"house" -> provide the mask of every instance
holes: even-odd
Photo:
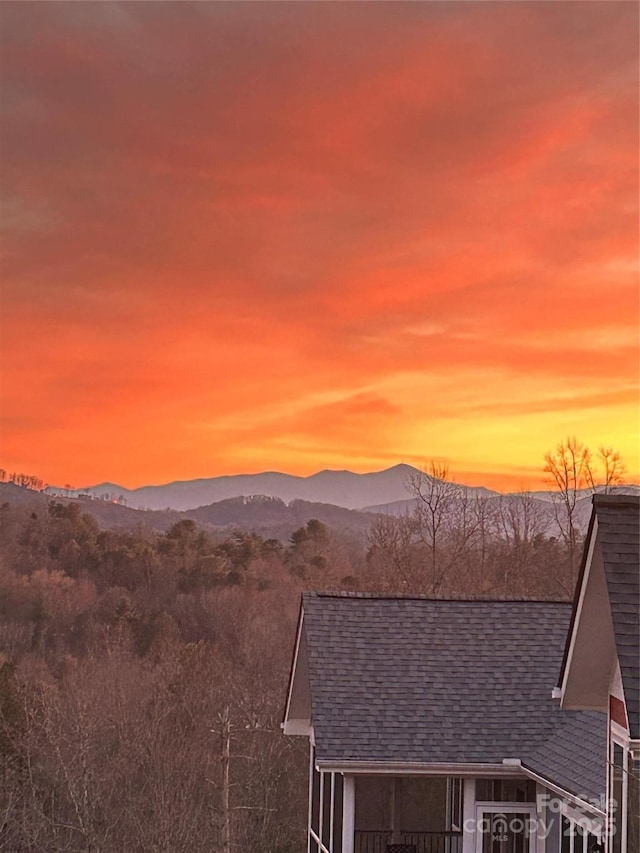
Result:
[[[563,709],[589,709],[606,713],[608,719],[607,742],[608,751],[607,800],[612,853],[640,853],[640,559],[640,498],[624,495],[595,495],[574,604],[571,627],[567,639],[557,692]]]
[[[612,728],[608,699],[583,701],[577,687],[580,674],[589,688],[586,671],[574,669],[588,658],[588,621],[587,593],[575,603],[533,601],[439,600],[417,597],[310,593],[303,596],[283,727],[285,734],[307,736],[310,746],[308,853],[589,853],[625,850],[631,834],[626,829],[609,838],[607,796],[614,782],[606,767]],[[593,520],[586,550],[599,555],[604,548],[602,528]],[[621,683],[633,684],[633,655],[619,652]],[[623,744],[630,767],[634,730]],[[553,688],[562,669],[563,693]],[[585,568],[582,585],[596,577]],[[628,717],[634,714],[633,700],[625,705]],[[608,503],[595,503],[594,515]],[[637,583],[638,555],[636,538],[635,569]],[[597,548],[591,541],[600,529]]]

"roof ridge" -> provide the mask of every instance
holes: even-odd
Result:
[[[473,598],[465,597],[454,598],[450,597],[440,597],[424,594],[392,593],[359,592],[355,591],[325,591],[312,590],[302,593],[304,597],[357,599],[370,600],[401,600],[424,601],[447,603],[487,603],[554,604],[571,605],[571,601],[564,599],[515,598],[477,597]]]
[[[636,506],[640,507],[640,495],[603,493],[596,493],[592,495],[592,502],[594,507],[605,506],[609,505],[614,506],[624,505],[631,506]]]

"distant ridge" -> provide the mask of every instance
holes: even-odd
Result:
[[[272,471],[249,475],[228,475],[129,489],[113,483],[104,483],[72,491],[59,487],[49,487],[49,493],[71,496],[81,495],[123,497],[129,507],[156,510],[172,509],[183,511],[234,498],[261,495],[278,498],[286,502],[297,500],[330,504],[349,509],[358,509],[366,505],[389,503],[410,498],[407,483],[411,474],[416,473],[417,469],[405,464],[399,464],[382,471],[360,474],[344,470],[323,470],[307,477],[303,477]]]
[[[330,505],[346,509],[388,514],[398,514],[414,506],[414,499],[408,488],[411,476],[422,473],[415,467],[402,463],[381,471],[358,474],[347,470],[323,470],[306,477],[271,471],[254,474],[229,475],[175,482],[129,489],[114,483],[104,483],[75,490],[52,486],[47,489],[48,494],[66,497],[84,497],[107,498],[116,501],[121,497],[128,508],[154,510],[189,511],[223,501],[260,496],[279,499],[287,504],[296,501]],[[482,487],[472,487],[459,484],[469,494],[480,497],[497,498],[501,493]],[[552,499],[553,491],[536,491],[528,494],[545,503]],[[626,484],[619,489],[631,493],[638,493],[640,487]],[[581,497],[590,498],[590,491],[586,489]]]

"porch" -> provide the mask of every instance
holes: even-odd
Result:
[[[309,837],[308,853],[462,853],[462,808],[463,784],[461,779],[445,777],[389,776],[344,776],[339,773],[322,773],[317,771],[312,763],[310,778]]]
[[[344,775],[339,772],[319,772],[311,761],[308,853],[544,853],[560,853],[560,831],[553,833],[553,843],[545,844],[546,833],[538,837],[538,819],[545,816],[537,810],[536,798],[537,790],[535,782],[521,778],[466,778],[430,775]],[[555,823],[556,815],[546,815]]]
[[[374,777],[360,776],[355,780],[355,808],[354,853],[385,853],[389,850],[406,848],[411,853],[460,853],[461,829],[462,785],[460,779],[444,777]]]

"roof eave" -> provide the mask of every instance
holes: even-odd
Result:
[[[286,728],[289,721],[289,713],[298,656],[302,632],[304,612],[303,599],[301,596],[295,642],[288,682],[286,702],[282,720],[281,727],[286,734]]]
[[[574,594],[572,612],[564,650],[563,657],[558,679],[557,687],[562,691],[565,681],[565,672],[569,659],[575,627],[579,609],[579,605],[581,600],[585,574],[587,569],[589,555],[593,550],[595,544],[592,540],[597,532],[597,520],[595,508],[592,508],[587,534],[585,540],[579,573]]]
[[[569,802],[583,810],[587,810],[602,818],[606,818],[606,811],[599,807],[594,801],[586,800],[570,792],[547,777],[537,773],[529,768],[525,764],[521,767],[528,777],[539,783]],[[597,801],[601,804],[601,800]]]
[[[324,772],[337,772],[352,775],[421,775],[425,776],[434,775],[477,776],[484,775],[518,777],[523,777],[523,768],[518,764],[461,762],[463,763],[389,761],[348,759],[316,759],[316,765],[317,769]]]
[[[335,772],[347,775],[365,775],[440,776],[504,778],[529,778],[539,783],[568,802],[601,818],[607,817],[605,811],[593,802],[577,796],[556,783],[532,770],[518,760],[496,763],[451,763],[403,762],[362,760],[335,759],[331,760],[315,760],[316,768],[323,772]]]

